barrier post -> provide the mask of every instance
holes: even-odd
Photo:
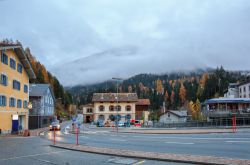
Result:
[[[54,133],[53,143],[55,146],[56,142],[56,138],[55,129],[54,127],[53,133]]]

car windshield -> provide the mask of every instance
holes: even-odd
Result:
[[[57,122],[52,122],[51,125],[58,125],[60,123],[56,121]]]

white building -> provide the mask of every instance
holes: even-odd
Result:
[[[244,82],[240,84],[239,85],[239,98],[250,98],[250,81],[245,81],[247,82]]]
[[[138,98],[136,93],[118,93],[118,97],[117,98],[117,93],[94,93],[93,96],[92,100],[92,104],[90,104],[83,106],[83,110],[84,120],[85,122],[89,122],[93,121],[96,122],[99,120],[101,120],[105,122],[109,120],[111,121],[115,121],[116,119],[120,120],[124,122],[128,120],[135,120],[135,108],[137,101],[138,103]]]
[[[239,98],[239,90],[238,85],[240,84],[236,83],[229,83],[228,89],[224,95],[224,98]]]
[[[169,111],[165,111],[167,112],[161,116],[159,121],[162,123],[183,123],[187,121],[187,116],[188,118],[187,111],[188,110],[167,110]]]

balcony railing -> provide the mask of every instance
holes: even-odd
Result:
[[[203,110],[203,112],[202,112],[205,116],[212,117],[227,117],[235,115],[244,116],[250,116],[250,110],[248,109],[240,109],[242,110],[236,109],[211,109],[209,110]]]

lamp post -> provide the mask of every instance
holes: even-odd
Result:
[[[121,81],[123,79],[119,78],[112,78],[112,80],[116,80],[117,84],[116,83],[117,87],[117,91],[116,102],[117,102],[116,109],[116,130],[118,134],[118,98],[119,100],[118,95],[118,81]]]

